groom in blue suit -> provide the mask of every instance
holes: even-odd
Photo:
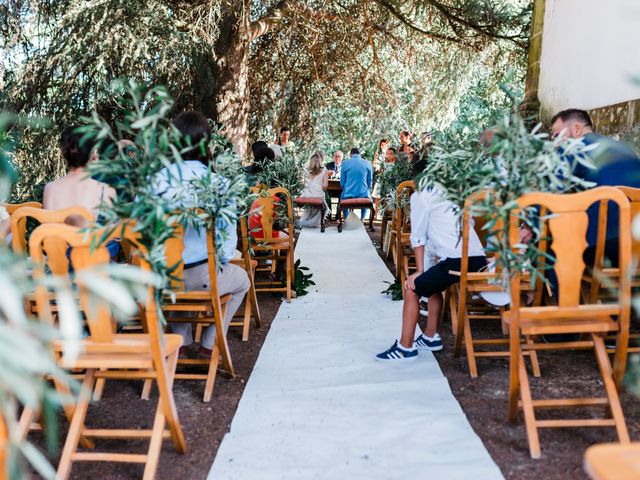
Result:
[[[358,148],[353,148],[350,153],[350,158],[342,164],[341,170],[340,183],[342,190],[341,199],[358,198],[370,198],[370,194],[372,186],[372,179],[373,175],[371,162],[362,158]],[[367,209],[362,209],[361,216],[362,221],[366,217]],[[345,209],[345,218],[349,212]]]

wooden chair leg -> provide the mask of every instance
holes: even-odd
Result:
[[[370,216],[368,224],[369,224],[369,231],[371,232],[375,232],[375,229],[373,223],[375,215],[376,213],[375,208],[372,204],[370,211]]]
[[[215,342],[212,351],[211,360],[209,365],[205,387],[203,402],[207,403],[211,400],[215,383],[218,365],[219,364],[220,350]],[[219,334],[216,332],[216,336]]]
[[[457,301],[455,291],[456,285],[448,289],[447,292],[449,303],[449,307],[451,318],[452,328],[452,332],[455,338],[458,334],[458,326],[457,305]],[[458,345],[458,352],[460,348]],[[454,353],[455,351],[455,345],[454,347]]]
[[[520,353],[520,339],[519,332],[514,328],[510,328],[510,336],[509,341],[510,345],[509,360],[509,392],[508,415],[509,422],[514,423],[517,421],[518,413],[518,403],[520,395],[520,377],[519,373]]]
[[[151,434],[145,467],[143,475],[143,480],[154,480],[156,475],[163,439],[163,434],[166,421],[162,406],[159,402],[157,407],[154,422],[152,429]]]
[[[450,296],[450,305],[454,338],[454,357],[459,357],[461,352],[465,333],[464,318],[461,318],[459,308],[459,302],[460,294],[458,285],[456,284],[450,288],[451,295]]]
[[[528,350],[529,357],[531,364],[532,372],[534,377],[539,378],[541,375],[539,363],[536,350],[532,349]],[[525,338],[525,343],[530,346],[534,344],[534,342],[531,336],[527,335]]]
[[[461,318],[459,318],[459,322],[463,325],[464,342],[471,378],[478,378],[477,366],[474,347],[473,339],[470,325],[470,321],[466,312],[465,312]]]
[[[150,398],[152,388],[153,384],[153,380],[151,379],[145,379],[143,385],[143,387],[141,395],[141,399],[145,400],[149,400]]]
[[[628,348],[630,337],[628,329],[618,333],[616,341],[617,346],[612,368],[613,368],[613,378],[619,391],[622,387],[627,364]]]
[[[69,478],[72,466],[72,458],[77,449],[82,433],[94,384],[94,369],[88,369],[85,374],[78,400],[74,410],[72,419],[60,460],[56,477],[57,480],[65,480]]]
[[[520,395],[522,403],[522,407],[529,444],[531,458],[536,459],[540,458],[541,454],[539,439],[536,423],[534,408],[529,385],[527,373],[522,352],[519,352],[519,366],[518,370],[520,383]]]
[[[216,323],[216,334],[214,344],[218,346],[218,351],[222,358],[224,368],[231,377],[235,377],[235,373],[231,356],[226,336],[226,332],[224,330],[223,325],[218,326]],[[225,319],[227,305],[225,304],[222,308],[220,318]],[[212,353],[212,358],[214,357],[214,353]]]
[[[611,416],[614,420],[619,440],[622,443],[629,443],[630,440],[623,413],[617,389],[613,375],[613,371],[605,346],[604,340],[601,335],[592,334],[594,346],[594,350],[606,393],[608,398],[610,411]]]
[[[178,352],[176,351],[166,359],[166,371],[167,377],[165,382],[158,379],[159,402],[163,407],[163,411],[166,422],[169,426],[170,435],[177,452],[182,454],[186,452],[186,443],[178,417],[172,388],[173,386],[178,358]]]
[[[249,298],[254,319],[256,327],[261,327],[261,321],[259,308],[255,286],[255,272],[252,273],[250,280],[250,289],[247,294]]]
[[[102,378],[98,378],[95,383],[95,386],[93,394],[93,401],[100,401],[102,397],[104,390],[106,379]]]
[[[245,304],[243,321],[242,340],[244,342],[248,341],[249,337],[250,324],[251,318],[251,304],[248,293],[245,297]]]
[[[338,218],[338,232],[340,233],[342,232],[343,220],[343,210],[339,202],[338,204],[337,212]]]
[[[55,388],[61,396],[71,398],[72,394],[70,389],[68,385],[64,383],[54,379],[54,384]],[[72,422],[75,410],[75,405],[69,402],[65,402],[62,407],[69,424]],[[80,445],[84,448],[91,449],[95,447],[94,442],[90,439],[83,436],[80,439]]]
[[[23,410],[19,420],[16,437],[20,440],[24,440],[28,435],[32,425],[35,420],[37,416],[37,411],[30,407],[25,407]]]

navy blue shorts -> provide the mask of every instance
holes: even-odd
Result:
[[[429,297],[434,294],[442,292],[455,283],[459,282],[460,276],[449,274],[449,271],[460,271],[461,267],[461,258],[447,258],[430,268],[415,279],[415,294],[422,297]],[[476,272],[487,266],[486,256],[469,257],[468,268],[468,272]]]

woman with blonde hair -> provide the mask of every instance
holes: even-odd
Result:
[[[308,164],[307,171],[306,186],[300,196],[304,197],[321,198],[325,204],[326,212],[330,212],[326,203],[325,192],[328,186],[328,171],[325,167],[324,162],[324,157],[322,153],[318,151],[313,154],[310,159]],[[302,227],[309,227],[318,228],[321,223],[321,210],[306,208],[299,224]]]

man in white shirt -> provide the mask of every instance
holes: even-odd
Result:
[[[442,341],[437,331],[443,305],[443,292],[459,280],[459,276],[451,275],[448,271],[460,271],[462,243],[458,219],[454,211],[454,204],[445,199],[440,189],[434,188],[415,192],[411,198],[411,242],[416,260],[416,272],[407,278],[404,286],[404,299],[402,319],[402,332],[400,340],[395,342],[389,349],[377,355],[375,359],[383,361],[416,360],[419,350],[438,351],[442,349]],[[469,233],[469,272],[478,271],[486,266],[485,252],[475,231],[472,227]],[[428,297],[428,317],[427,328],[414,340],[415,331],[419,316],[419,297]],[[425,248],[440,261],[433,266],[424,271],[424,258]]]

